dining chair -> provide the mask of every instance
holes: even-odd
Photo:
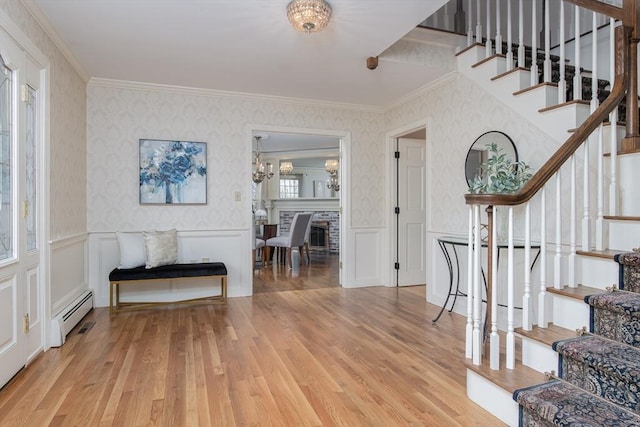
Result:
[[[256,237],[256,227],[252,225],[252,241],[253,245],[252,252],[252,269],[255,270],[256,262],[256,253],[258,249],[261,249],[262,268],[265,266],[265,252],[264,248],[266,243],[263,239]]]
[[[309,221],[305,232],[304,245],[304,249],[306,253],[307,260],[307,264],[310,264],[310,252],[309,248],[310,244],[310,235],[311,227],[313,219],[313,212],[311,218]],[[302,252],[300,255],[302,256]]]
[[[296,213],[292,220],[289,232],[280,236],[271,238],[266,241],[266,256],[269,260],[271,248],[283,248],[286,250],[288,263],[289,267],[292,268],[292,249],[298,247],[301,254],[304,246],[304,240],[307,227],[311,220],[313,213],[311,212],[305,212],[303,213]]]

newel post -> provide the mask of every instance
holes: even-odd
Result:
[[[632,152],[640,150],[640,139],[639,128],[640,122],[638,114],[638,67],[637,63],[638,57],[638,45],[640,41],[640,3],[636,0],[625,0],[623,6],[625,15],[632,17],[632,30],[629,48],[628,56],[630,64],[630,73],[628,77],[628,84],[626,100],[626,136],[623,138],[621,148],[623,152]]]

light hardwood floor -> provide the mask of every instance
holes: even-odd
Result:
[[[502,423],[466,398],[463,340],[464,318],[446,313],[435,326],[431,322],[438,308],[425,302],[425,287],[344,289],[331,288],[265,293],[243,298],[230,298],[227,307],[208,305],[170,306],[119,314],[111,319],[106,308],[95,309],[79,325],[96,324],[82,335],[73,330],[63,347],[46,351],[0,392],[0,426],[375,426],[496,426]]]
[[[331,287],[339,287],[339,272],[338,268],[339,258],[339,254],[328,254],[321,252],[312,250],[310,256],[310,262],[307,263],[306,258],[298,265],[294,268],[290,268],[283,264],[270,264],[263,268],[259,266],[254,270],[253,283],[253,291],[254,295],[260,293],[292,290],[315,289]]]

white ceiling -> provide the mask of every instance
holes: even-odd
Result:
[[[87,77],[100,78],[289,97],[381,107],[387,106],[438,77],[437,70],[414,64],[386,61],[373,71],[366,69],[366,57],[379,55],[444,4],[447,0],[328,0],[334,12],[329,26],[321,32],[310,34],[296,32],[287,21],[286,8],[289,0],[22,0],[44,24],[59,37]]]

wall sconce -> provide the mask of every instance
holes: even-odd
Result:
[[[335,159],[330,159],[325,161],[325,170],[329,173],[330,177],[327,181],[327,188],[336,191],[340,191],[340,184],[338,175],[339,169],[339,160]]]

